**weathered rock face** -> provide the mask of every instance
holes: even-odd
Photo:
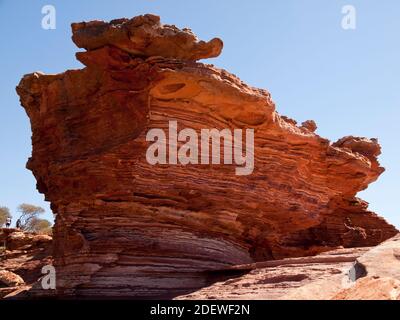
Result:
[[[187,28],[181,30],[172,25],[161,25],[159,16],[151,15],[139,16],[132,19],[119,19],[113,20],[108,23],[101,21],[96,21],[77,23],[72,24],[73,35],[72,39],[79,48],[83,48],[87,50],[94,50],[109,46],[116,47],[135,56],[143,57],[160,56],[168,58],[190,60],[195,61],[204,58],[216,57],[220,54],[223,44],[221,40],[217,38],[212,39],[210,42],[198,41],[197,37]]]
[[[215,39],[207,43],[199,41],[188,29],[180,30],[173,26],[160,25],[158,16],[146,15],[131,19],[73,24],[73,41],[87,51],[77,53],[77,57],[86,67],[80,70],[70,70],[58,75],[31,74],[25,75],[16,89],[31,122],[33,151],[27,166],[36,177],[38,190],[43,193],[57,216],[54,231],[55,248],[54,257],[60,294],[95,296],[174,296],[206,285],[208,272],[255,261],[315,254],[339,246],[350,247],[375,245],[396,234],[395,228],[367,209],[367,203],[355,197],[358,191],[363,190],[383,172],[377,160],[381,148],[375,139],[346,137],[333,144],[314,133],[317,125],[311,120],[298,127],[295,121],[279,115],[267,91],[250,87],[228,72],[195,60],[217,56],[222,48],[222,40]],[[173,164],[151,165],[146,159],[146,152],[151,142],[146,141],[146,135],[151,128],[168,129],[169,121],[177,121],[179,129],[190,128],[198,132],[202,129],[254,129],[254,172],[241,176],[235,174],[236,165]]]

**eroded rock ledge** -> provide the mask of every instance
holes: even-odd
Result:
[[[43,193],[57,216],[54,233],[54,261],[57,271],[59,295],[102,296],[162,297],[184,294],[206,285],[208,272],[251,262],[314,254],[341,246],[354,247],[373,246],[396,234],[395,228],[367,209],[367,203],[354,197],[384,172],[377,159],[381,148],[375,139],[346,137],[333,144],[314,133],[317,125],[311,120],[298,127],[295,121],[278,114],[268,91],[250,87],[229,72],[195,61],[201,58],[215,57],[221,52],[222,40],[214,39],[207,43],[200,41],[188,30],[160,24],[158,16],[147,15],[129,19],[120,19],[107,23],[97,21],[72,25],[74,43],[87,51],[77,53],[77,58],[87,67],[54,75],[36,73],[25,75],[16,89],[31,122],[33,151],[27,165],[36,177],[38,190]],[[168,120],[177,120],[180,128],[192,128],[198,131],[203,128],[253,128],[255,132],[255,168],[252,175],[236,176],[232,165],[150,165],[146,160],[146,134],[150,128],[168,128]]]

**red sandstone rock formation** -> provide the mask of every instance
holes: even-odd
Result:
[[[36,73],[25,75],[16,89],[31,122],[33,151],[27,165],[37,179],[37,188],[50,201],[53,212],[57,215],[54,233],[55,248],[54,256],[59,294],[85,296],[174,296],[206,285],[209,272],[256,261],[310,255],[337,247],[373,246],[394,235],[395,228],[367,209],[367,203],[355,197],[383,172],[377,160],[380,150],[378,142],[373,139],[346,137],[333,144],[314,133],[317,125],[309,120],[299,127],[295,121],[278,114],[268,91],[250,87],[229,72],[195,61],[201,58],[215,57],[221,52],[222,40],[215,39],[207,43],[200,41],[187,29],[180,30],[173,26],[161,25],[158,16],[146,15],[130,19],[72,24],[73,41],[86,51],[77,53],[77,57],[86,67],[80,70],[71,70],[55,75]],[[167,129],[169,120],[177,120],[179,128],[191,128],[199,132],[201,128],[255,129],[255,166],[252,175],[236,176],[234,165],[150,165],[146,160],[146,134],[151,127]]]

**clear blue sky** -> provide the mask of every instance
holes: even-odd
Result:
[[[324,0],[210,0],[195,1],[179,0],[90,0],[70,1],[0,0],[0,29],[1,41],[0,78],[1,116],[0,135],[0,205],[8,206],[14,214],[18,203],[26,202],[42,206],[47,210],[46,217],[51,218],[49,206],[35,188],[35,181],[30,171],[25,169],[25,164],[31,152],[30,125],[14,89],[23,74],[39,70],[48,73],[56,73],[73,68],[80,68],[81,64],[75,60],[74,53],[78,50],[71,41],[70,23],[85,20],[108,20],[121,17],[131,17],[146,13],[160,14],[163,22],[181,27],[189,26],[200,38],[207,40],[218,35],[225,42],[221,57],[208,61],[237,75],[247,83],[270,91],[280,113],[301,121],[314,118],[319,127],[317,133],[332,140],[351,134],[379,138],[383,151],[380,159],[383,166],[387,169],[380,179],[359,195],[371,203],[369,207],[400,228],[400,217],[397,199],[400,179],[399,125],[400,121],[400,0]],[[47,4],[54,5],[57,11],[57,30],[42,30],[41,25],[41,7]],[[341,29],[342,5],[351,4],[357,9],[357,30],[345,30]]]

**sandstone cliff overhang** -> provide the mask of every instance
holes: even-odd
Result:
[[[222,47],[222,40],[214,39],[207,43],[200,41],[188,30],[160,24],[158,16],[147,15],[129,19],[117,19],[109,23],[97,21],[72,25],[74,43],[87,51],[77,53],[77,58],[87,67],[54,75],[36,73],[25,75],[16,89],[31,122],[33,150],[27,165],[36,178],[38,190],[43,193],[57,216],[54,233],[54,257],[60,294],[94,296],[125,296],[150,297],[182,294],[206,285],[208,272],[257,261],[314,254],[338,247],[374,246],[396,234],[396,229],[368,209],[368,203],[355,197],[384,171],[377,159],[381,149],[377,140],[350,136],[333,143],[317,135],[315,122],[307,121],[300,126],[293,120],[278,114],[267,90],[250,87],[228,72],[195,60],[218,56]],[[237,176],[233,165],[150,165],[146,159],[146,133],[153,128],[168,129],[168,121],[177,121],[180,128],[190,128],[198,131],[204,128],[254,129],[254,170],[251,175]]]

